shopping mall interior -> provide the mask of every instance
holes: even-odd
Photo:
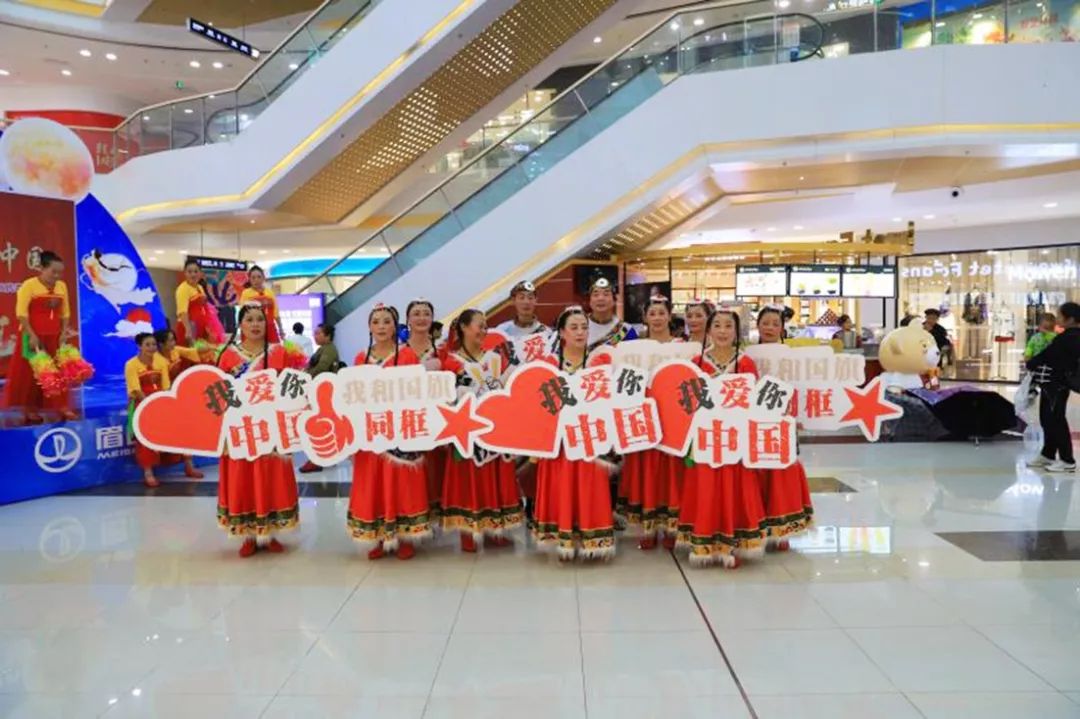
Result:
[[[1080,497],[1072,449],[1080,425],[1080,141],[1080,2],[1049,0],[1,0],[0,13],[0,435],[0,716],[36,719],[98,717],[702,718],[1080,719]],[[631,402],[647,421],[622,424]]]

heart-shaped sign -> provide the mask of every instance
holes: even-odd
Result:
[[[221,455],[223,439],[222,429],[227,396],[221,397],[220,414],[215,409],[214,396],[222,394],[214,386],[231,389],[232,376],[214,366],[198,365],[181,373],[169,390],[155,393],[141,402],[136,409],[133,420],[135,434],[141,444],[156,451],[216,457]]]
[[[542,388],[546,383],[557,380],[558,374],[554,367],[543,363],[531,363],[524,366],[515,373],[505,389],[494,391],[484,395],[474,410],[474,414],[492,423],[492,429],[476,438],[477,445],[494,452],[539,457],[556,457],[559,445],[558,414],[552,414],[543,404],[545,396]]]
[[[650,381],[648,395],[655,400],[662,429],[662,437],[656,449],[672,455],[682,457],[688,452],[691,438],[690,432],[695,414],[687,412],[684,401],[684,385],[699,380],[703,383],[707,382],[704,374],[694,365],[684,360],[674,360],[662,364],[655,368]]]

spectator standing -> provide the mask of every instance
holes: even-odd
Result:
[[[1028,466],[1036,469],[1043,468],[1051,472],[1076,473],[1076,463],[1072,445],[1071,433],[1066,415],[1070,391],[1069,381],[1076,381],[1076,374],[1080,368],[1080,303],[1068,302],[1060,306],[1060,324],[1065,330],[1055,337],[1044,350],[1030,359],[1025,366],[1033,373],[1033,379],[1041,391],[1039,415],[1044,437],[1044,443],[1040,454],[1028,462]]]
[[[311,356],[314,352],[314,347],[311,340],[303,334],[304,330],[304,324],[297,322],[292,325],[292,334],[287,337],[286,341],[291,342],[302,348],[306,356]]]
[[[1045,313],[1040,315],[1038,329],[1029,339],[1025,348],[1024,357],[1025,361],[1029,360],[1042,352],[1053,340],[1056,336],[1056,328],[1057,318],[1054,313]]]

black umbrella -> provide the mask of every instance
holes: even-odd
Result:
[[[952,435],[961,438],[989,438],[1004,430],[1014,428],[1017,423],[1014,405],[996,392],[976,390],[961,390],[933,405],[932,412]]]

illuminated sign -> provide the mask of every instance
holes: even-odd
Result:
[[[204,23],[193,18],[188,18],[188,30],[226,47],[256,59],[260,57],[262,52],[248,43],[216,29],[208,23]]]

